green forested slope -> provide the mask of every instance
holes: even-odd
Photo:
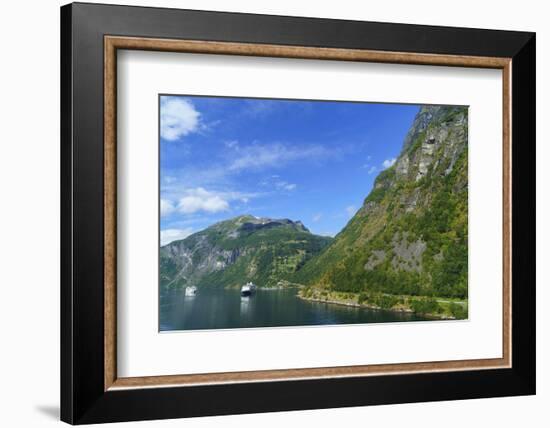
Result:
[[[427,296],[467,299],[468,181],[468,160],[467,155],[468,125],[467,108],[430,106],[420,109],[407,136],[401,153],[394,165],[384,171],[376,178],[374,187],[365,200],[363,206],[323,252],[308,262],[295,276],[295,281],[323,290],[360,293],[381,293],[395,295]]]

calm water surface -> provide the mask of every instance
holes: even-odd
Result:
[[[412,314],[352,307],[339,305],[305,301],[296,296],[297,288],[269,290],[260,289],[251,297],[241,297],[239,289],[199,289],[196,296],[186,297],[183,290],[172,290],[160,295],[160,331],[256,327],[293,326],[338,324],[373,323],[423,320],[427,319]]]

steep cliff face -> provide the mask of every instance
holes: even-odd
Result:
[[[329,246],[309,262],[295,276],[296,281],[321,289],[352,292],[374,291],[380,293],[467,298],[467,244],[468,234],[467,211],[468,191],[467,170],[468,112],[466,107],[426,106],[419,111],[405,139],[402,150],[394,165],[379,174],[372,189],[361,208]]]
[[[289,279],[305,262],[318,253],[330,242],[331,238],[313,235],[299,220],[295,222],[287,219],[278,219],[258,218],[246,215],[221,222],[179,241],[172,242],[160,249],[160,274],[161,288],[176,288],[188,285],[220,287],[239,286],[248,281],[253,281],[259,286],[273,286],[282,280]]]

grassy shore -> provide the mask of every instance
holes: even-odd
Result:
[[[298,297],[305,300],[350,306],[357,307],[414,313],[430,318],[439,319],[467,319],[468,315],[468,304],[467,300],[463,300],[443,298],[401,295],[392,295],[381,293],[361,293],[341,292],[321,289],[310,287],[301,287],[298,293]]]

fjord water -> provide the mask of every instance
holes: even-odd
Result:
[[[413,321],[426,319],[413,314],[353,307],[326,303],[305,301],[297,297],[297,288],[277,289],[259,289],[252,297],[242,297],[237,289],[202,289],[194,296],[186,297],[183,290],[170,290],[160,294],[160,331],[239,328],[254,327],[272,327],[347,324]]]

